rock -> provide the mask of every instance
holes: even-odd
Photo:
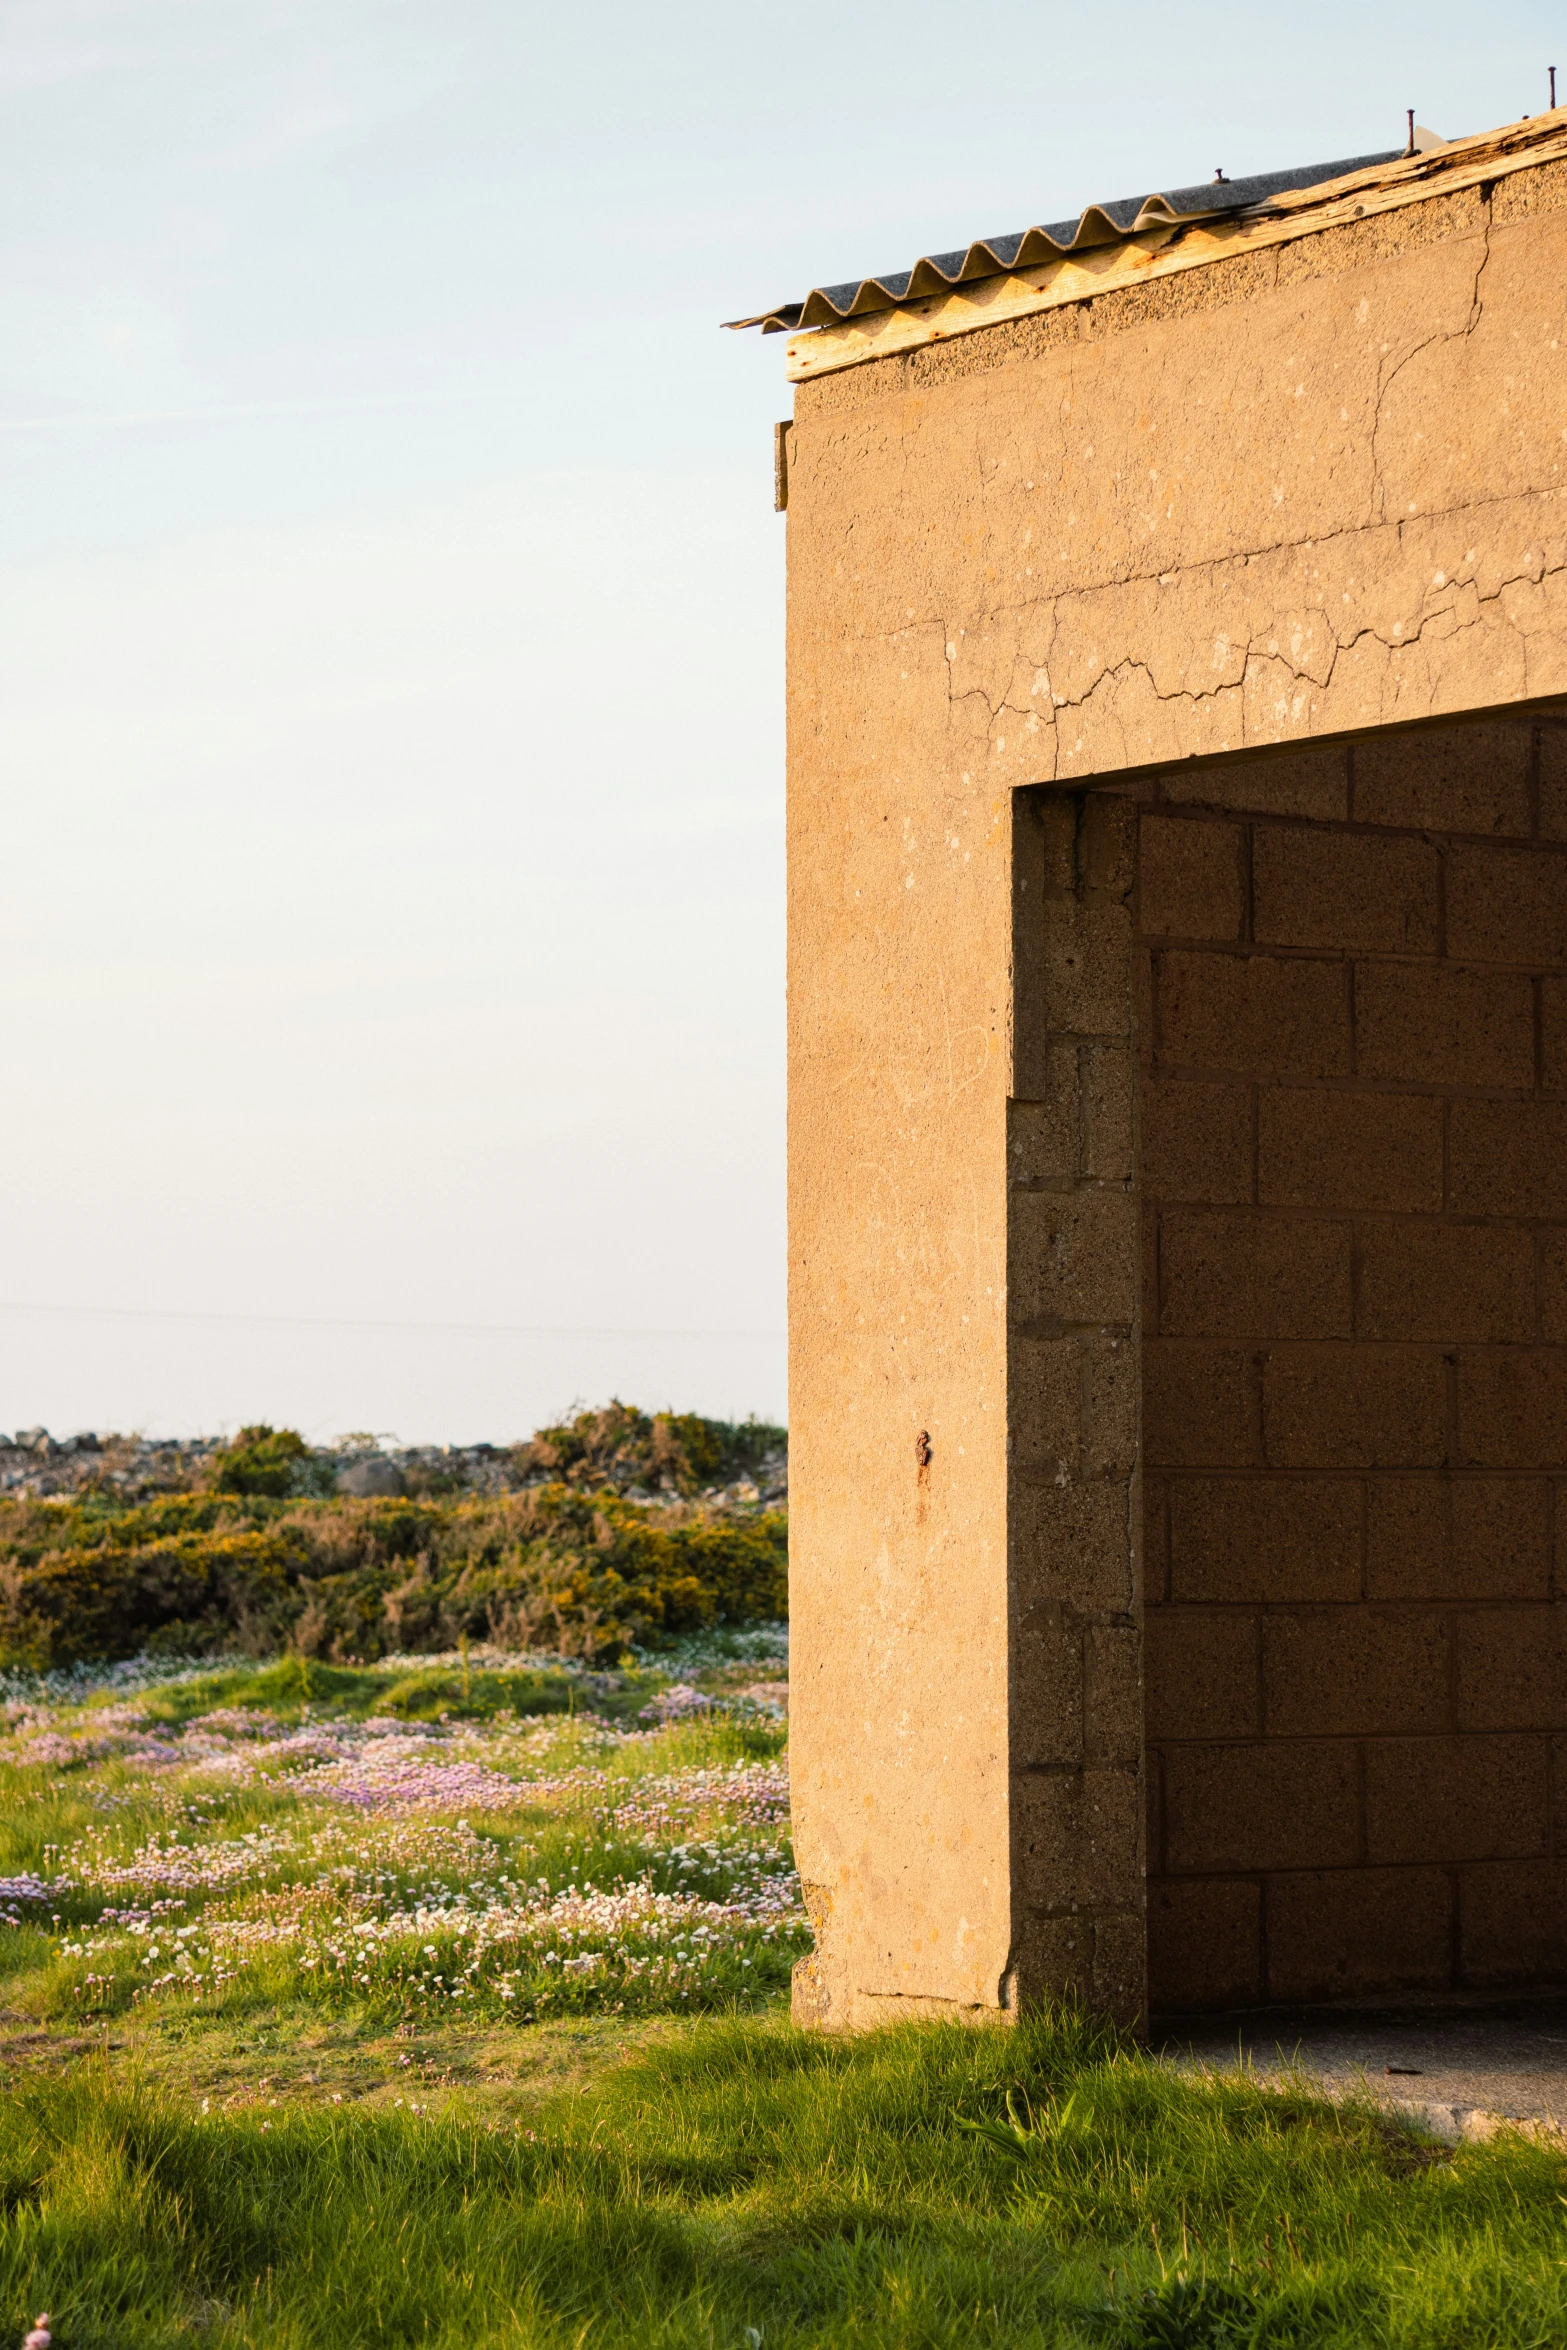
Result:
[[[338,1493],[364,1498],[400,1497],[406,1489],[402,1473],[392,1461],[372,1456],[357,1460],[337,1473],[335,1486]]]

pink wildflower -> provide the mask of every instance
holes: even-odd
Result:
[[[35,2318],[32,2329],[25,2336],[23,2350],[50,2350],[51,2339],[49,2312],[42,2312]]]

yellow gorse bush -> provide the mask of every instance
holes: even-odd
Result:
[[[360,1499],[322,1493],[306,1447],[292,1493],[280,1493],[273,1467],[296,1456],[272,1431],[246,1430],[205,1489],[128,1502],[104,1491],[62,1500],[0,1498],[0,1664],[42,1669],[143,1651],[264,1654],[284,1647],[339,1660],[490,1638],[597,1659],[716,1623],[778,1620],[787,1610],[785,1511],[676,1498],[721,1461],[721,1425],[667,1415],[655,1422],[616,1406],[535,1438],[526,1466],[549,1480],[513,1492]],[[649,1476],[662,1465],[665,1500],[631,1499],[603,1480],[606,1472]],[[268,1474],[247,1474],[259,1451]]]

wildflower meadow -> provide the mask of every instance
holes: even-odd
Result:
[[[372,1665],[144,1658],[0,1681],[0,2324],[24,2350],[643,2350],[1039,2350],[1057,2344],[1133,2349],[1543,2350],[1567,2340],[1567,2170],[1559,2147],[1518,2138],[1439,2147],[1371,2106],[1174,2070],[1092,2018],[1060,2009],[1003,2028],[914,2023],[849,2041],[794,2030],[785,2006],[790,1965],[810,1945],[788,1833],[786,1631],[759,1625],[603,1666],[494,1647],[387,1657]]]
[[[789,1846],[784,1706],[777,1638],[751,1636],[753,1655],[708,1692],[640,1670],[606,1673],[489,1650],[346,1671],[306,1661],[160,1675],[138,1690],[123,1673],[107,1688],[11,1697],[0,1752],[12,1796],[0,1898],[13,1984],[38,2018],[237,2016],[261,2004],[402,2023],[456,2015],[528,2022],[570,2014],[643,2015],[755,2004],[779,1992],[807,1938]]]

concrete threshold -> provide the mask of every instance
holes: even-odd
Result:
[[[1483,2141],[1506,2129],[1521,2129],[1530,2136],[1567,2140],[1567,2003],[1554,2000],[1487,2011],[1389,2007],[1367,2012],[1277,2012],[1160,2020],[1150,2036],[1154,2054],[1179,2069],[1223,2074],[1243,2070],[1269,2085],[1297,2084],[1333,2098],[1366,2097],[1442,2139]]]

